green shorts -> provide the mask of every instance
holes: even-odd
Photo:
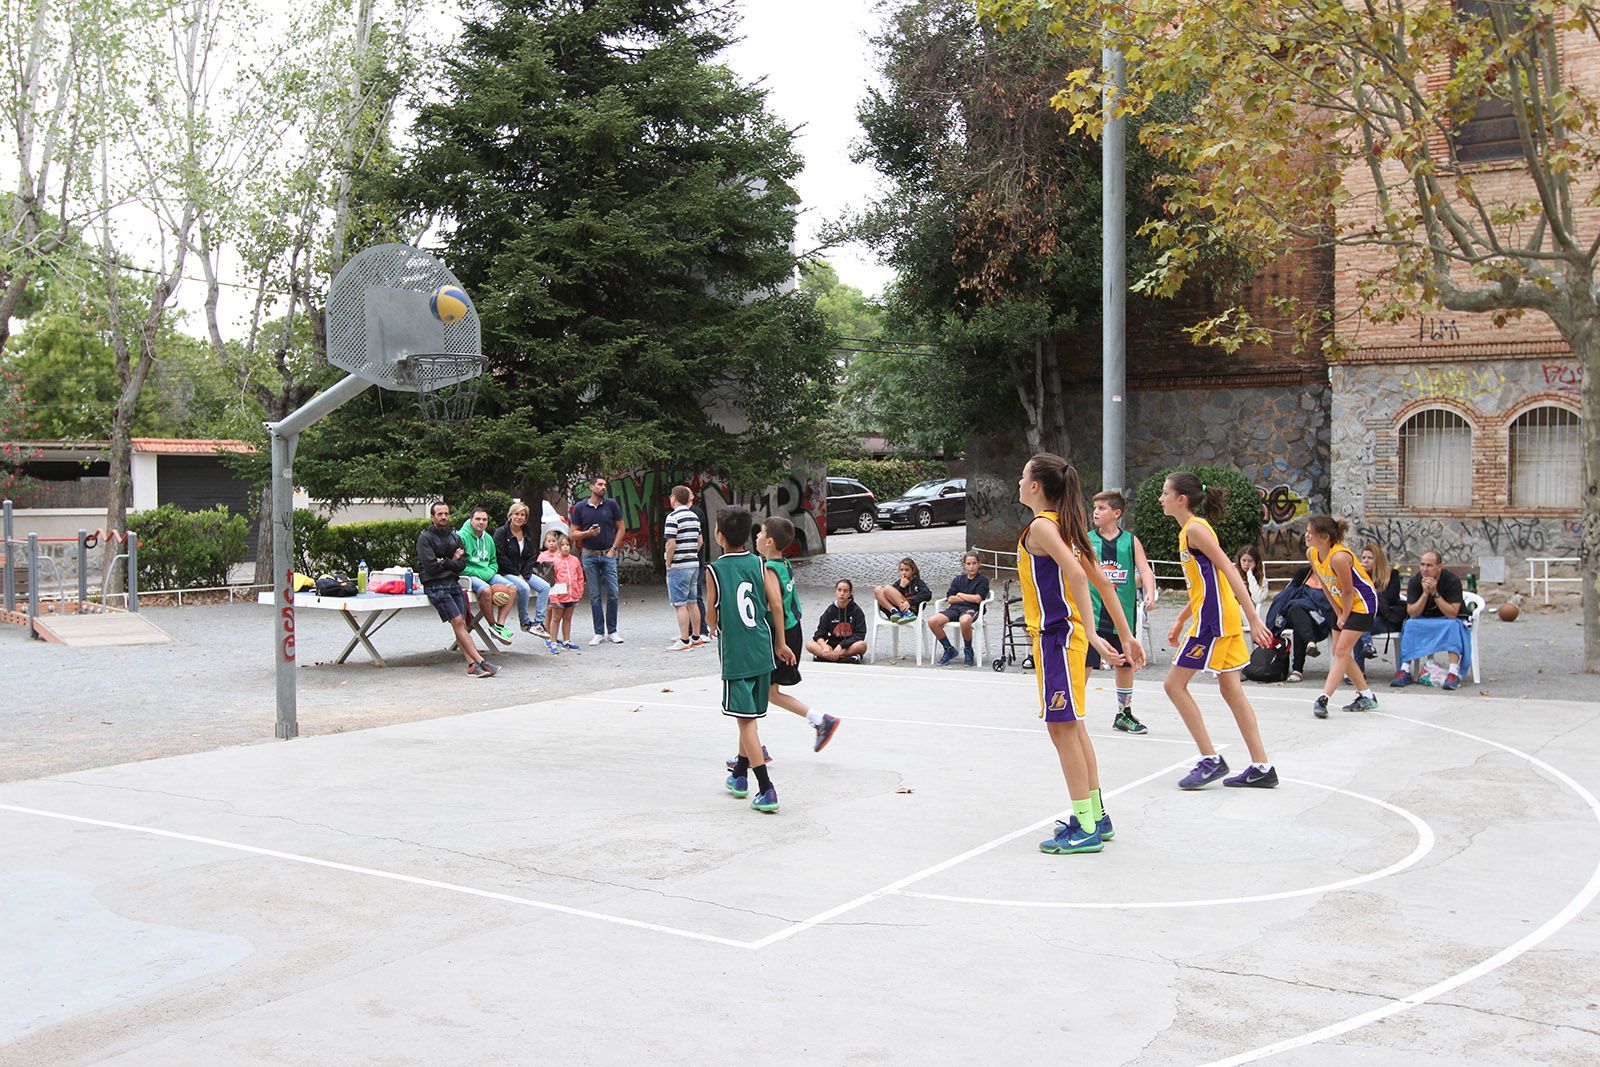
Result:
[[[722,710],[724,715],[747,719],[758,719],[766,716],[771,683],[771,673],[767,672],[757,676],[723,680]]]

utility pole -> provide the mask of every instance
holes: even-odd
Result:
[[[1102,254],[1102,302],[1103,308],[1102,489],[1126,490],[1126,259],[1125,248],[1126,178],[1125,168],[1126,118],[1111,115],[1114,98],[1125,86],[1125,64],[1122,54],[1109,46],[1109,37],[1102,52],[1102,63],[1113,89],[1108,89],[1103,101],[1107,117],[1102,138],[1103,231]]]

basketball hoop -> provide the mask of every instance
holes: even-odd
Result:
[[[414,353],[396,359],[396,368],[399,381],[415,394],[422,419],[432,425],[467,422],[472,417],[488,360],[480,355],[461,353]]]

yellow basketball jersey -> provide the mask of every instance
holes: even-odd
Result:
[[[1201,553],[1192,553],[1188,546],[1188,529],[1196,523],[1213,532],[1209,523],[1203,518],[1195,517],[1185,524],[1179,534],[1179,556],[1187,583],[1193,624],[1189,635],[1203,639],[1243,634],[1243,614],[1232,589],[1211,559]]]
[[[1377,598],[1374,584],[1362,565],[1358,556],[1341,543],[1336,543],[1330,547],[1326,557],[1321,557],[1315,548],[1307,547],[1307,557],[1314,570],[1321,579],[1332,603],[1336,609],[1348,607],[1350,613],[1373,615],[1377,609]],[[1352,571],[1351,578],[1354,588],[1350,590],[1343,589],[1337,574],[1331,565],[1332,558],[1341,551],[1350,555]]]
[[[1019,582],[1022,591],[1024,620],[1029,632],[1037,636],[1041,631],[1069,626],[1070,644],[1087,649],[1088,630],[1083,623],[1085,617],[1075,605],[1065,576],[1055,559],[1046,553],[1034,554],[1027,549],[1027,536],[1031,522],[1019,538],[1017,554]],[[1058,522],[1056,512],[1042,512],[1035,518]]]

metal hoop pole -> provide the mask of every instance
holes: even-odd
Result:
[[[138,613],[138,589],[137,574],[139,537],[136,532],[130,531],[127,538],[127,591],[126,606],[128,611],[132,613]]]
[[[28,536],[28,591],[29,613],[29,630],[32,637],[37,638],[36,620],[39,613],[38,582],[38,535],[31,532]]]
[[[87,568],[87,531],[80,528],[77,532],[78,601],[78,613],[84,612],[87,601],[88,591]]]
[[[8,497],[3,502],[3,527],[5,566],[3,581],[3,599],[4,609],[9,612],[15,610],[15,593],[14,562],[12,557],[13,537],[13,503]]]
[[[275,736],[281,740],[298,737],[296,679],[296,650],[293,561],[293,477],[292,464],[298,435],[284,435],[274,428],[270,434],[272,474],[272,541],[275,618],[274,654],[276,669],[276,716]]]

